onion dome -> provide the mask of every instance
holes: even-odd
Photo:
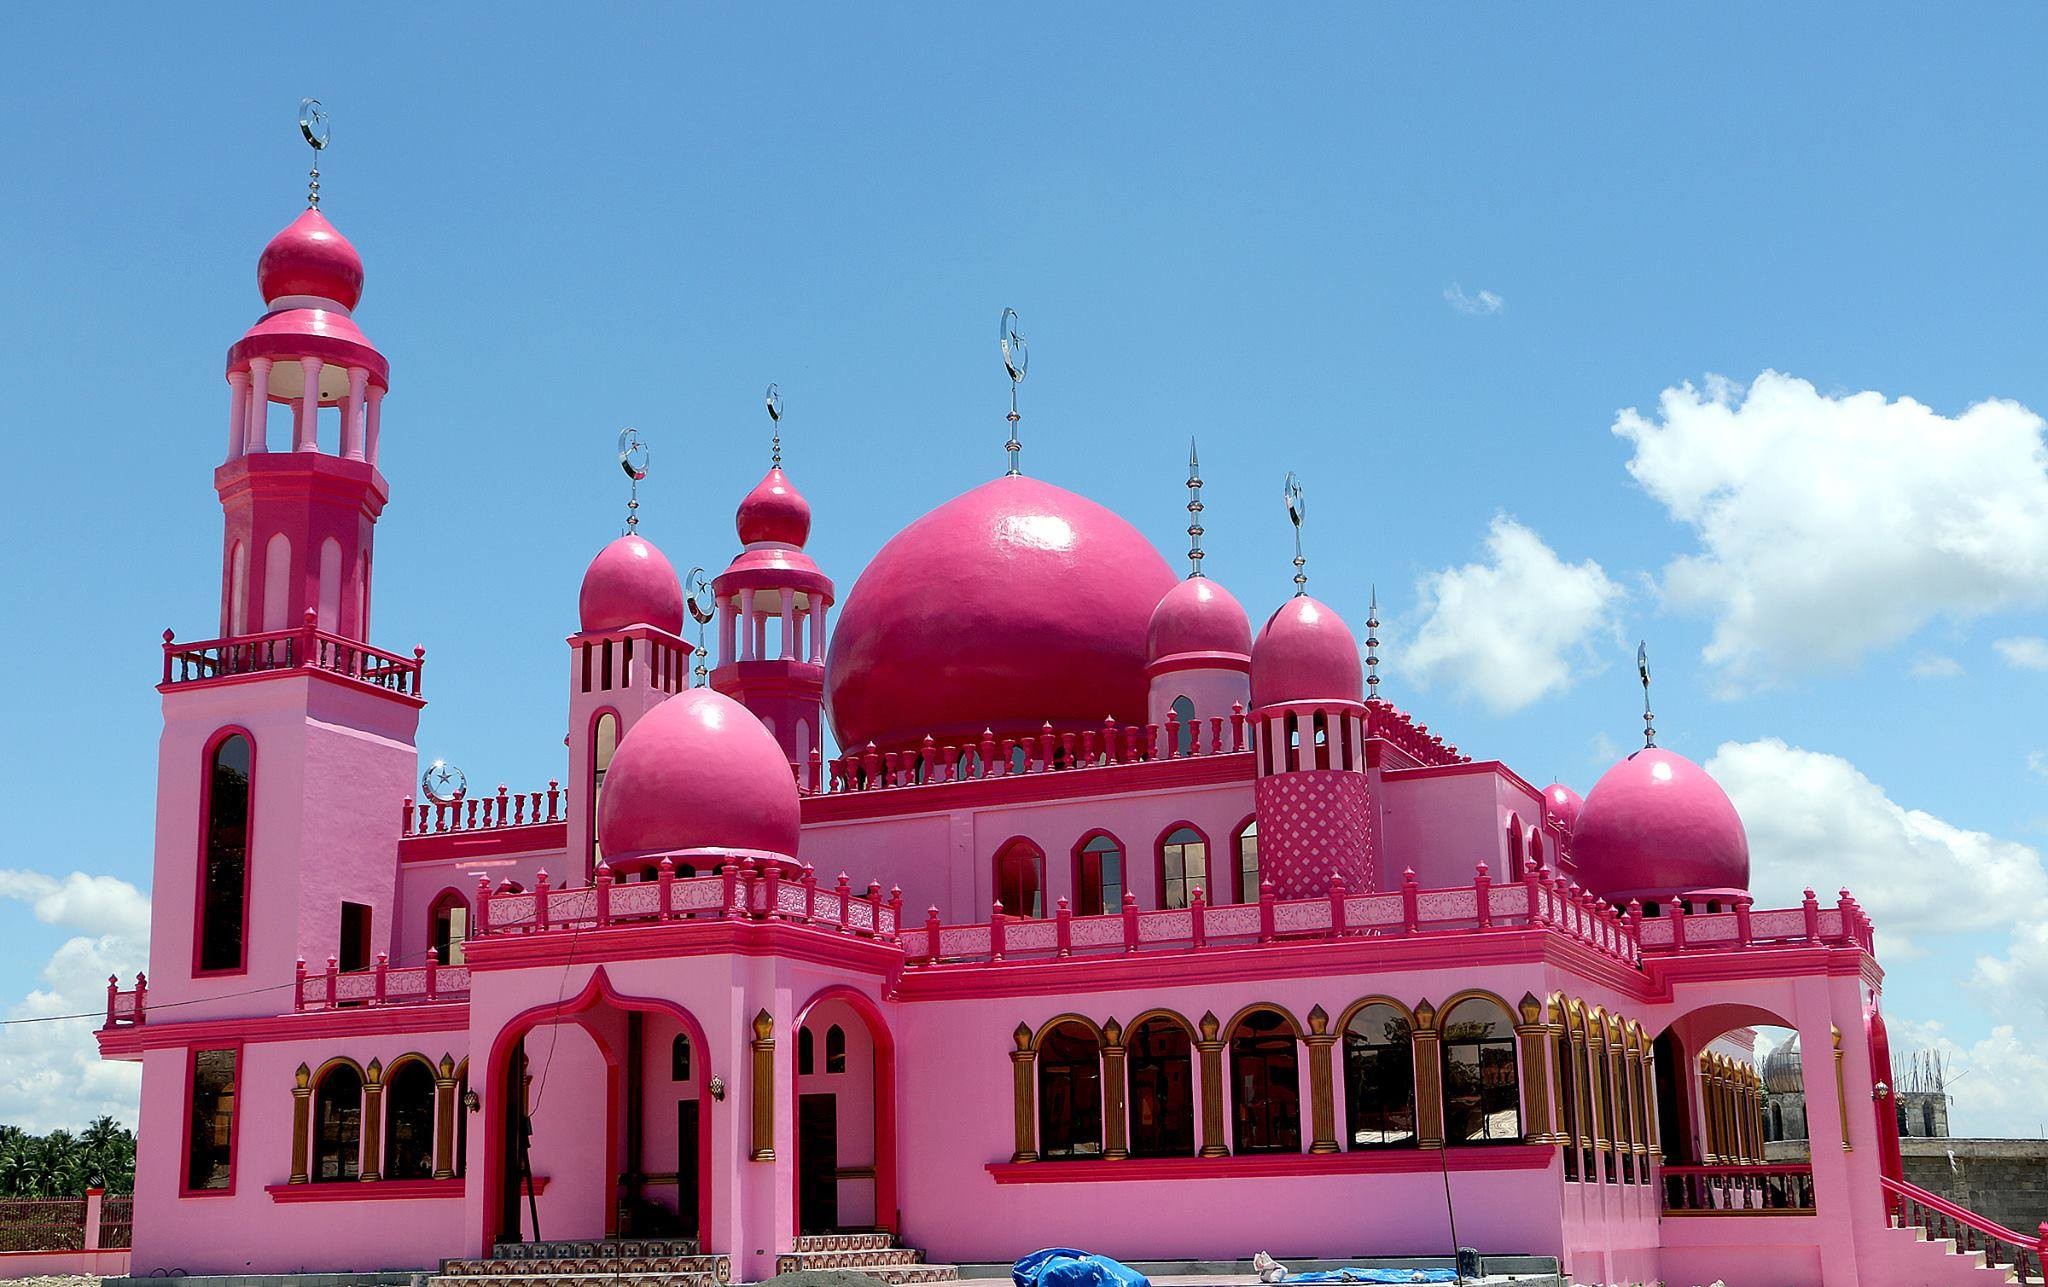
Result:
[[[1290,598],[1265,624],[1251,650],[1251,704],[1254,709],[1289,702],[1363,702],[1363,671],[1357,641],[1340,617],[1324,603],[1303,593]]]
[[[743,500],[738,508],[735,521],[739,541],[749,546],[761,543],[775,543],[803,547],[811,527],[811,508],[779,466],[775,466]]]
[[[1106,717],[1125,724],[1143,723],[1147,711],[1146,646],[1151,613],[1177,579],[1157,550],[1127,521],[1095,502],[1038,479],[1013,474],[983,484],[925,514],[886,542],[847,595],[827,659],[828,709],[840,746],[906,750],[930,735],[942,743],[992,731],[996,737],[1035,735],[1049,722],[1057,732],[1101,727]]]
[[[634,534],[613,540],[598,553],[585,572],[579,595],[580,628],[583,633],[598,633],[638,625],[650,626],[675,636],[683,630],[683,602],[679,579],[669,561],[653,544]]]
[[[1569,833],[1575,828],[1583,803],[1583,798],[1569,786],[1554,782],[1544,790],[1544,818],[1547,823],[1553,823]]]
[[[1749,884],[1749,852],[1743,823],[1725,792],[1701,767],[1675,752],[1653,747],[1637,751],[1608,770],[1586,795],[1573,834],[1573,855],[1581,882],[1597,894],[1617,903],[1632,898],[1662,898],[1705,891],[1746,890]]]
[[[1227,589],[1206,577],[1192,576],[1177,583],[1158,603],[1151,616],[1147,641],[1147,661],[1155,666],[1174,657],[1242,670],[1249,666],[1252,643],[1247,612]]]
[[[717,853],[792,859],[797,850],[801,807],[792,771],[773,735],[743,705],[712,689],[696,687],[669,697],[639,719],[620,743],[607,770],[598,801],[598,836],[607,859],[656,854]]]
[[[359,302],[364,286],[364,264],[354,248],[317,209],[308,209],[270,241],[260,257],[257,269],[259,289],[266,304],[288,297],[307,296],[330,301],[351,312]]]
[[[1803,1091],[1803,1078],[1798,1034],[1794,1033],[1787,1042],[1771,1050],[1765,1057],[1759,1070],[1767,1093],[1799,1093]]]

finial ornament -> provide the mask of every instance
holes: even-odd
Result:
[[[1190,516],[1188,531],[1190,542],[1189,556],[1190,564],[1189,577],[1194,578],[1203,577],[1201,562],[1204,556],[1200,541],[1205,532],[1201,517],[1205,507],[1201,499],[1202,482],[1195,440],[1191,437],[1188,464],[1189,474],[1187,484],[1189,499],[1186,507]]]
[[[783,416],[783,400],[777,384],[771,383],[767,388],[764,398],[765,408],[773,426],[771,458],[771,466],[779,468],[781,457],[780,423]]]
[[[319,155],[328,145],[330,134],[328,117],[319,100],[305,97],[300,104],[299,123],[303,137],[313,152],[313,160],[309,175],[308,208],[317,210],[319,203]]]
[[[1007,374],[1011,382],[1010,397],[1011,406],[1007,417],[1010,433],[1006,447],[1009,462],[1007,473],[1012,476],[1021,475],[1020,459],[1021,445],[1018,436],[1019,416],[1017,396],[1018,387],[1024,379],[1028,368],[1028,346],[1019,328],[1020,320],[1015,310],[1007,307],[1002,312],[999,330],[999,344]]]
[[[1304,595],[1307,581],[1301,536],[1302,527],[1305,517],[1305,500],[1304,491],[1295,473],[1291,471],[1286,475],[1283,493],[1291,523],[1294,530],[1295,553],[1293,558],[1295,591],[1296,596]]]
[[[1647,655],[1646,641],[1639,641],[1637,664],[1640,679],[1644,693],[1644,741],[1645,749],[1655,748],[1656,744],[1654,740],[1656,733],[1653,722],[1650,698],[1650,687],[1651,679]]]
[[[460,768],[442,759],[435,759],[424,772],[421,781],[421,792],[431,801],[438,804],[452,803],[466,796],[467,786],[466,776]]]
[[[629,480],[629,495],[624,535],[634,535],[637,529],[639,504],[637,498],[638,483],[647,477],[651,454],[636,428],[628,427],[620,431],[617,444],[617,460]]]
[[[716,615],[717,601],[705,569],[699,566],[691,569],[684,578],[685,604],[697,628],[697,640],[693,651],[694,665],[693,688],[706,686],[708,648],[706,644],[706,628]]]
[[[1380,681],[1377,670],[1380,659],[1376,652],[1380,642],[1377,636],[1378,629],[1376,584],[1370,592],[1367,626],[1368,633],[1366,641],[1367,685],[1367,701],[1377,700],[1377,691]]]

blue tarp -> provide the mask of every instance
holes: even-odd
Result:
[[[1143,1274],[1113,1259],[1070,1248],[1049,1248],[1032,1253],[1015,1262],[1011,1271],[1014,1287],[1150,1287],[1149,1281]]]
[[[1283,1284],[1349,1283],[1364,1284],[1450,1283],[1458,1281],[1457,1271],[1449,1268],[1425,1269],[1397,1269],[1348,1267],[1338,1270],[1289,1273]]]

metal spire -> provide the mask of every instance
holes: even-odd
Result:
[[[330,133],[327,116],[318,99],[304,98],[300,104],[299,124],[305,141],[313,151],[313,160],[309,175],[308,208],[317,210],[319,205],[319,156],[328,144]]]
[[[634,428],[628,427],[620,431],[617,447],[617,457],[623,471],[629,479],[629,496],[624,534],[633,535],[637,531],[639,503],[637,499],[637,485],[647,477],[651,453]]]
[[[1019,319],[1015,310],[1005,307],[1000,320],[999,344],[1010,383],[1009,439],[1006,445],[1008,456],[1008,476],[1021,475],[1020,459],[1021,445],[1018,435],[1019,415],[1017,401],[1017,391],[1026,374],[1028,366],[1028,346],[1019,329]]]
[[[1637,663],[1640,679],[1644,692],[1644,743],[1645,749],[1655,748],[1656,744],[1654,740],[1656,733],[1654,726],[1650,698],[1650,685],[1651,679],[1647,656],[1646,641],[1639,641]]]
[[[1201,499],[1202,482],[1195,440],[1191,437],[1188,465],[1189,473],[1187,484],[1189,499],[1186,507],[1190,516],[1190,522],[1187,530],[1190,538],[1189,558],[1190,562],[1189,577],[1196,578],[1204,576],[1201,565],[1204,554],[1200,543],[1205,530],[1200,518],[1205,507]]]
[[[1302,552],[1301,530],[1305,517],[1305,501],[1303,489],[1295,474],[1291,470],[1286,476],[1283,493],[1294,534],[1295,553],[1293,558],[1295,591],[1296,596],[1305,595],[1307,580],[1305,572],[1305,558]]]
[[[765,406],[773,428],[771,451],[771,466],[779,469],[781,458],[781,445],[779,425],[783,415],[783,401],[777,384],[771,383],[767,388],[764,398]]]
[[[704,567],[692,567],[683,580],[686,607],[697,628],[696,646],[693,651],[694,663],[693,687],[706,687],[708,649],[705,634],[707,625],[716,617],[717,602]]]
[[[1377,691],[1380,681],[1377,670],[1380,659],[1376,651],[1380,642],[1376,633],[1378,627],[1376,585],[1371,590],[1367,623],[1368,635],[1366,642],[1367,684],[1367,701],[1377,700]]]

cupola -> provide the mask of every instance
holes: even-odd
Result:
[[[598,809],[598,835],[607,862],[657,855],[751,857],[793,863],[799,842],[799,797],[790,767],[774,736],[740,703],[709,688],[692,688],[671,696],[642,716],[622,740],[604,778]]]

